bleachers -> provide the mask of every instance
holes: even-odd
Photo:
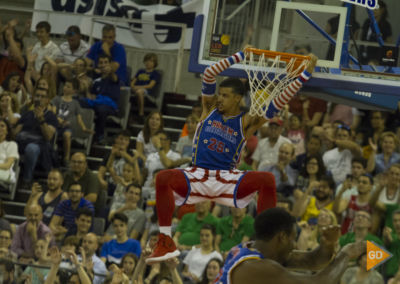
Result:
[[[179,137],[187,115],[191,114],[192,105],[196,102],[186,99],[186,96],[169,93],[164,96],[164,129],[171,135],[172,141],[172,147],[174,148]],[[17,189],[14,200],[4,200],[5,211],[7,212],[6,219],[15,224],[19,224],[25,221],[24,212],[25,206],[31,192],[30,189],[22,189],[17,187]],[[93,145],[87,158],[89,168],[95,171],[97,171],[103,160],[103,157],[109,154],[111,150],[112,140],[111,138],[106,145]],[[131,142],[131,148],[135,150],[136,144],[136,138],[139,131],[143,128],[143,124],[134,124],[127,127],[132,131]],[[46,179],[41,179],[40,182],[45,183]],[[147,114],[151,108],[152,107],[148,107]]]

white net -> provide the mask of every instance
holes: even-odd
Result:
[[[281,59],[281,55],[278,55],[273,58],[268,58],[263,54],[257,55],[250,51],[243,62],[247,73],[250,87],[251,105],[249,113],[253,116],[263,116],[271,101],[281,93],[307,66],[308,60],[292,58],[287,62]]]

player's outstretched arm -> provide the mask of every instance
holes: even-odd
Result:
[[[228,68],[232,65],[241,62],[244,58],[244,53],[241,51],[236,53],[229,57],[225,58],[210,66],[206,68],[203,74],[202,83],[202,97],[203,111],[201,119],[204,119],[206,115],[210,112],[215,105],[215,97],[214,97],[216,90],[216,76]]]
[[[320,240],[320,245],[312,251],[293,251],[286,262],[284,267],[296,269],[312,270],[316,271],[325,268],[327,264],[331,261],[336,251],[339,238],[341,235],[340,226],[331,225],[327,227],[323,228]]]

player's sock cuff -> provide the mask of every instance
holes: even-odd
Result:
[[[245,56],[244,57],[244,52],[242,51],[240,51],[236,53],[229,57],[228,58],[230,64],[232,65],[240,62],[244,60]]]
[[[280,109],[275,105],[273,101],[269,104],[269,105],[266,111],[265,110],[264,118],[268,119],[268,120],[273,118],[274,117],[279,113]]]
[[[306,70],[305,70],[300,74],[299,78],[303,83],[308,81],[311,77],[312,76],[311,73]]]
[[[215,94],[216,90],[216,83],[207,83],[203,81],[202,84],[202,95],[205,96],[213,96]]]

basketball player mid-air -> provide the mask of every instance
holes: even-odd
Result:
[[[215,97],[216,87],[216,76],[230,66],[243,60],[245,55],[242,51],[207,67],[203,75],[202,90],[202,99],[203,111],[194,137],[192,155],[192,167],[184,169],[171,169],[160,171],[156,178],[156,202],[160,231],[158,242],[153,252],[145,261],[149,264],[162,261],[180,255],[171,237],[171,224],[175,205],[192,204],[207,200],[211,200],[223,205],[242,208],[247,206],[258,191],[257,210],[258,214],[268,208],[275,207],[276,201],[276,192],[274,176],[270,173],[253,171],[243,172],[235,169],[247,139],[251,137],[263,124],[273,118],[290,100],[310,77],[317,62],[317,57],[312,55],[305,70],[277,96],[271,102],[265,112],[264,116],[251,116],[247,113],[241,112],[240,103],[245,93],[245,88],[240,79],[232,78],[225,79],[219,86],[218,95]],[[161,147],[158,151],[164,151]]]

